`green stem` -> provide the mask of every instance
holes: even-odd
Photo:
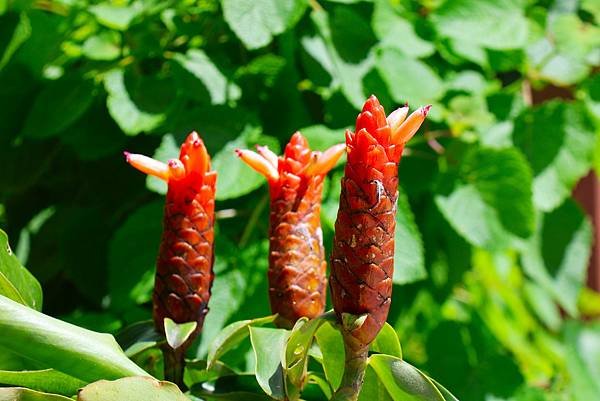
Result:
[[[184,346],[176,349],[171,348],[168,344],[164,344],[162,348],[164,363],[164,372],[165,380],[169,381],[177,385],[182,391],[187,390],[183,379],[184,377],[184,370],[185,362],[184,358],[185,352]]]
[[[368,355],[368,346],[356,344],[356,340],[351,339],[351,335],[343,333],[344,335],[345,361],[345,368],[340,387],[334,394],[331,401],[357,401],[364,379]]]

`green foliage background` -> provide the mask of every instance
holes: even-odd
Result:
[[[401,164],[394,301],[388,321],[400,335],[406,360],[427,371],[464,401],[600,400],[600,325],[581,319],[600,315],[600,295],[583,288],[592,235],[591,224],[570,197],[575,182],[599,165],[600,95],[600,8],[596,0],[465,0],[312,0],[130,0],[0,0],[0,225],[8,234],[17,256],[44,285],[44,312],[95,330],[115,332],[129,323],[149,318],[154,264],[161,228],[163,186],[125,165],[121,153],[125,149],[165,160],[177,154],[177,145],[192,128],[202,133],[219,174],[216,278],[203,337],[193,352],[205,357],[208,343],[228,322],[268,315],[266,282],[268,203],[265,181],[236,159],[232,149],[261,143],[280,150],[294,130],[301,130],[317,150],[342,141],[344,128],[351,127],[363,100],[374,92],[388,111],[408,101],[413,108],[429,102],[434,106],[425,126],[409,146]],[[326,247],[331,243],[342,171],[339,166],[326,184],[322,219]],[[0,356],[0,369],[11,362]]]

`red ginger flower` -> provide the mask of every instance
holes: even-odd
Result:
[[[346,352],[346,373],[337,399],[351,399],[360,390],[369,343],[373,341],[386,321],[391,300],[393,269],[395,218],[398,189],[398,166],[405,143],[415,134],[428,113],[430,106],[420,108],[407,118],[408,106],[399,108],[386,118],[384,110],[375,96],[371,96],[365,103],[356,121],[356,132],[346,131],[346,142],[348,158],[343,179],[332,253],[330,284],[334,309],[342,326]]]
[[[166,164],[142,155],[125,153],[127,162],[140,171],[165,180],[169,184],[164,211],[163,232],[159,251],[153,296],[153,317],[156,329],[164,334],[164,319],[168,317],[177,323],[198,322],[194,335],[190,336],[185,344],[190,344],[202,327],[205,315],[208,311],[207,305],[210,297],[213,278],[214,203],[217,173],[210,168],[210,158],[202,141],[196,132],[192,132],[181,146],[179,159],[171,159]]]
[[[270,220],[269,237],[270,241],[269,260],[269,296],[272,313],[278,313],[277,324],[281,327],[290,327],[301,317],[313,318],[321,314],[325,308],[326,286],[326,262],[324,258],[320,220],[321,199],[324,177],[343,153],[345,146],[342,144],[334,146],[324,152],[311,151],[305,138],[298,131],[292,137],[286,147],[283,156],[279,157],[266,147],[257,147],[258,153],[248,150],[235,150],[239,157],[267,178],[270,189]]]

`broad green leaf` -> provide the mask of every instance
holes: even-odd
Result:
[[[417,226],[406,195],[403,191],[399,193],[396,217],[395,246],[394,255],[394,269],[393,280],[394,284],[406,284],[424,279],[428,275],[425,269],[424,256],[424,250],[421,235]]]
[[[545,290],[539,285],[533,282],[526,282],[524,288],[525,295],[532,308],[540,319],[546,326],[554,331],[559,331],[562,321],[559,309],[553,297],[551,292]]]
[[[211,99],[211,104],[223,104],[230,100],[234,100],[240,97],[240,89],[233,82],[228,82],[228,78],[219,70],[204,52],[198,49],[191,49],[185,54],[176,53],[173,58],[177,62],[186,70],[196,78],[201,81],[208,91]]]
[[[314,372],[308,372],[308,383],[313,383],[317,385],[321,390],[327,399],[331,399],[332,391],[330,385],[327,381],[323,374],[318,373]]]
[[[469,242],[475,246],[491,249],[503,249],[509,245],[509,234],[502,226],[497,212],[490,206],[486,204],[476,187],[472,185],[466,185],[456,189],[447,197],[439,195],[435,197],[435,201],[441,213],[455,230]]]
[[[513,140],[516,146],[520,148],[527,157],[534,171],[533,196],[535,205],[543,211],[550,211],[560,205],[570,194],[575,183],[588,172],[591,167],[595,137],[593,126],[583,107],[577,103],[568,104],[553,101],[536,108],[525,110],[518,118],[515,123],[513,135]]]
[[[36,279],[26,268],[21,265],[16,257],[13,253],[8,242],[8,238],[5,232],[0,229],[0,295],[3,295],[15,301],[37,310],[42,310],[42,290],[39,283]]]
[[[164,326],[167,343],[174,349],[178,348],[186,342],[190,336],[196,329],[198,323],[194,321],[180,324],[176,323],[168,317],[164,319]]]
[[[0,370],[0,384],[25,387],[33,390],[69,396],[76,394],[78,389],[86,385],[87,382],[77,379],[53,369],[44,369],[46,370],[24,371],[12,371]]]
[[[227,143],[219,152],[215,154],[212,160],[212,168],[218,172],[218,182],[216,200],[223,200],[236,198],[248,193],[263,185],[266,181],[264,177],[253,170],[236,156],[235,149],[239,148],[253,149],[255,144],[268,145],[270,149],[277,153],[279,147],[277,141],[273,138],[260,134],[259,130],[247,127],[238,138]]]
[[[517,149],[508,149],[496,150],[480,148],[467,154],[461,166],[461,174],[465,182],[474,185],[484,201],[496,211],[503,226],[506,230],[518,236],[525,238],[532,234],[534,229],[534,213],[531,188],[532,184],[532,177],[531,170],[522,154]]]
[[[286,380],[286,393],[289,399],[295,399],[299,397],[301,389],[304,387],[307,379],[307,367],[309,350],[311,346],[316,332],[325,321],[325,317],[321,316],[310,320],[303,318],[299,319],[295,324],[287,340],[285,347],[285,364],[284,368]]]
[[[358,400],[361,401],[395,401],[391,397],[389,393],[377,374],[375,372],[371,366],[367,365],[363,385],[360,392]]]
[[[39,139],[51,137],[60,133],[67,128],[83,115],[90,106],[92,102],[94,93],[94,86],[91,81],[80,78],[65,77],[48,83],[41,92],[37,95],[29,112],[23,130],[23,134],[29,137]]]
[[[426,64],[420,61],[408,57],[396,49],[388,47],[383,47],[377,53],[377,68],[386,84],[394,101],[400,104],[407,102],[410,104],[418,106],[433,102],[443,96],[444,90],[442,82],[438,75]]]
[[[219,335],[226,324],[231,318],[234,313],[240,310],[244,304],[244,295],[249,284],[248,279],[237,266],[233,266],[224,261],[220,251],[216,255],[215,269],[215,278],[211,292],[212,294],[208,304],[209,310],[216,310],[220,313],[209,313],[206,317],[203,325],[200,345],[195,356],[202,357],[208,353],[212,342]],[[259,317],[256,321],[262,321]]]
[[[53,368],[73,377],[87,382],[105,378],[115,379],[126,376],[135,375],[142,376],[147,374],[129,359],[125,355],[111,335],[93,332],[61,321],[21,305],[5,297],[0,295],[0,325],[4,334],[0,337],[0,346],[6,347],[23,356],[44,366]]]
[[[565,331],[565,338],[567,346],[566,357],[566,365],[572,380],[572,384],[569,391],[576,400],[587,400],[598,399],[600,396],[600,383],[597,379],[600,375],[600,324],[597,322],[589,324],[572,321],[567,324]]]
[[[203,360],[186,360],[184,378],[184,382],[190,387],[196,383],[201,383],[209,381],[214,381],[221,377],[228,376],[235,376],[237,373],[232,368],[221,362],[214,363],[212,367],[208,369],[207,361]]]
[[[250,338],[254,352],[256,364],[256,378],[259,384],[266,394],[277,400],[282,400],[286,399],[284,369],[282,365],[282,361],[285,357],[285,344],[291,332],[282,329],[262,328],[249,326]]]
[[[493,49],[501,50],[519,48],[524,45],[528,34],[528,24],[524,14],[523,2],[519,0],[454,0],[445,2],[432,14],[432,21],[438,32],[447,37],[462,41],[469,42]]]
[[[249,327],[254,326],[258,326],[273,322],[275,319],[275,315],[256,319],[240,321],[233,323],[224,328],[221,332],[213,341],[208,352],[207,363],[209,370],[219,358],[230,349],[236,346],[244,339],[249,336]]]
[[[134,136],[142,132],[153,130],[161,124],[165,118],[165,115],[160,113],[154,113],[142,110],[134,101],[128,91],[125,81],[125,75],[123,70],[117,69],[107,73],[104,78],[104,85],[105,89],[108,94],[107,101],[107,106],[110,114],[125,134]]]
[[[294,25],[302,15],[308,3],[302,0],[221,0],[224,18],[227,23],[248,49],[255,49],[260,48],[270,43],[273,37],[283,32]]]
[[[41,392],[25,388],[0,388],[0,401],[72,401],[72,399],[61,395],[46,393]]]
[[[402,358],[402,352],[400,342],[397,334],[393,327],[386,322],[378,334],[373,342],[370,346],[370,350],[376,352],[393,356],[398,358]]]
[[[123,31],[127,29],[134,18],[142,12],[142,2],[136,1],[129,6],[112,4],[106,2],[90,6],[88,9],[96,18],[98,22],[108,27],[109,28]]]
[[[308,141],[309,145],[312,150],[325,151],[330,147],[345,141],[344,130],[338,129],[332,129],[322,125],[314,125],[312,126],[306,127],[299,130]]]
[[[592,238],[592,229],[589,221],[574,203],[573,201],[569,200],[550,213],[544,215],[540,220],[537,232],[527,243],[522,254],[523,264],[526,273],[532,277],[537,284],[550,293],[568,314],[575,317],[578,315],[577,302],[581,290],[585,283],[586,274]]]
[[[111,306],[115,309],[125,310],[137,304],[141,304],[150,301],[154,280],[154,270],[161,237],[162,229],[163,202],[157,201],[144,206],[130,214],[125,222],[115,233],[109,243],[108,258],[109,290],[111,297]],[[134,248],[137,252],[131,252]]]
[[[327,379],[334,390],[338,388],[340,385],[344,370],[345,353],[344,349],[343,340],[340,332],[329,323],[322,325],[317,332],[315,337],[322,354],[322,359],[321,363]]]
[[[342,57],[334,42],[332,31],[331,22],[328,14],[322,10],[314,10],[311,14],[311,18],[316,27],[323,42],[323,46],[320,45],[316,47],[314,42],[307,42],[312,45],[307,48],[305,42],[305,49],[318,61],[330,60],[322,66],[331,68],[332,81],[331,86],[335,89],[339,88],[349,103],[357,109],[361,108],[365,98],[362,81],[365,76],[372,68],[375,61],[371,51],[360,60],[353,59],[351,62]],[[343,28],[351,32],[352,27],[340,21],[341,25],[337,28]],[[315,50],[322,50],[323,47],[328,51],[326,56],[320,53],[315,54]],[[338,32],[337,36],[342,38],[345,37],[344,32]]]
[[[19,48],[31,35],[31,23],[26,13],[21,13],[14,29],[12,33],[11,38],[6,46],[0,54],[0,71],[6,66],[11,59],[13,55]]]
[[[399,50],[408,57],[426,57],[432,54],[435,50],[433,44],[423,39],[416,34],[413,25],[396,13],[389,0],[376,0],[372,20],[373,29],[380,40],[380,46],[395,48]]]
[[[147,377],[128,377],[112,381],[102,380],[88,385],[79,392],[77,398],[78,401],[120,401],[124,400],[131,401],[188,401],[188,399],[179,389],[175,384],[164,381],[160,381]]]
[[[406,362],[398,358],[388,355],[379,354],[370,356],[368,364],[375,372],[389,393],[393,400],[400,400],[407,401],[411,400],[428,401],[446,401],[444,397],[430,379],[420,371]]]
[[[102,32],[96,35],[90,37],[83,43],[82,50],[82,54],[89,59],[94,60],[103,60],[107,61],[117,59],[121,53],[121,38],[117,33],[110,31],[106,32]]]
[[[147,320],[134,323],[120,331],[116,336],[116,340],[125,352],[128,357],[132,357],[132,356],[142,352],[147,349],[157,346],[160,341],[164,340],[163,336],[156,331],[153,320]]]

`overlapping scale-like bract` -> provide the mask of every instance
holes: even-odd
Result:
[[[374,339],[386,321],[391,301],[392,286],[396,203],[398,195],[398,166],[405,143],[415,133],[427,114],[429,107],[421,108],[406,119],[408,107],[400,108],[386,118],[385,111],[373,95],[365,103],[361,113],[357,117],[355,132],[347,131],[346,140],[348,159],[341,185],[340,205],[335,226],[335,233],[331,261],[330,284],[334,308],[343,327],[346,345],[357,350],[366,348]]]
[[[157,330],[164,332],[164,319],[169,318],[178,323],[197,322],[196,334],[201,330],[210,296],[213,279],[214,205],[217,173],[210,169],[210,158],[202,141],[196,132],[192,132],[181,146],[179,159],[173,159],[165,164],[141,155],[126,154],[127,161],[139,170],[166,180],[168,184],[163,222],[163,233],[159,251],[153,296],[153,317]],[[196,335],[191,335],[187,342],[191,342]]]
[[[237,150],[238,155],[252,167],[267,177],[270,188],[269,268],[268,272],[269,286],[269,297],[272,312],[278,314],[277,324],[281,327],[290,327],[301,317],[314,318],[323,312],[325,306],[326,288],[326,268],[320,220],[321,200],[324,177],[334,165],[344,151],[344,145],[337,145],[322,153],[311,151],[305,138],[299,133],[295,133],[287,145],[282,156],[278,157],[265,147],[258,147],[258,153],[246,150]]]

